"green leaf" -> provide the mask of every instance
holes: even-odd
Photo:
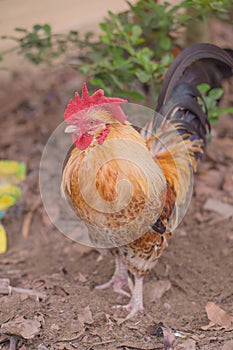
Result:
[[[100,38],[104,44],[108,44],[107,45],[111,43],[111,37],[108,33],[107,35],[101,35]]]
[[[147,72],[141,70],[141,71],[136,72],[136,75],[140,82],[145,83],[146,83],[150,81],[152,77],[150,73],[149,75]]]
[[[161,65],[166,67],[167,66],[168,66],[172,63],[173,59],[172,55],[170,54],[172,53],[168,53],[164,55],[163,56],[161,59]]]
[[[120,94],[121,97],[125,98],[129,98],[136,101],[141,101],[145,100],[145,96],[142,94],[136,91],[121,91]]]
[[[223,89],[221,88],[215,88],[211,90],[209,94],[209,96],[211,99],[218,100],[222,97],[223,93]]]
[[[107,24],[103,22],[101,23],[99,23],[99,27],[105,32],[107,32]]]
[[[165,51],[166,51],[170,50],[172,43],[171,39],[167,37],[163,37],[160,41],[160,47]]]
[[[111,94],[109,88],[107,88],[104,82],[101,78],[95,77],[96,78],[92,78],[90,81],[90,85],[91,84],[98,87],[98,88],[102,88],[105,92],[107,96],[110,96]]]
[[[38,24],[37,24],[33,26],[34,31],[38,31],[43,28],[42,27],[42,26]]]
[[[197,87],[199,91],[202,95],[206,94],[210,89],[210,85],[205,83],[201,83],[203,84],[198,85],[198,87]]]
[[[233,107],[228,107],[226,108],[216,108],[214,112],[214,113],[216,116],[217,117],[218,117],[223,114],[232,113],[233,113]]]
[[[140,26],[136,25],[135,24],[132,28],[132,36],[131,38],[133,43],[136,43],[137,42],[139,38],[142,33],[142,30]]]
[[[113,74],[108,75],[110,76],[114,83],[118,88],[123,89],[123,87],[124,87],[122,82],[115,73],[115,75]]]
[[[46,34],[50,35],[51,33],[51,26],[48,24],[44,24],[42,27],[43,31],[44,30]]]

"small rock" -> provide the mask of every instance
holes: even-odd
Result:
[[[146,342],[151,342],[152,338],[149,336],[148,336],[145,338]]]
[[[163,304],[166,309],[171,309],[171,305],[169,303],[165,303]]]
[[[184,237],[188,236],[188,234],[186,230],[182,229],[180,229],[177,233],[180,235],[178,236]]]

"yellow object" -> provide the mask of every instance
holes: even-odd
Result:
[[[15,204],[18,199],[20,198],[21,194],[21,190],[19,187],[7,184],[6,184],[2,186],[0,184],[0,210],[4,210],[9,207]]]
[[[0,254],[2,254],[6,252],[7,250],[7,238],[6,233],[4,228],[0,223]]]
[[[26,168],[25,163],[21,162],[14,161],[8,160],[0,160],[0,179],[4,179],[7,183],[16,183],[25,179],[26,173]]]
[[[16,185],[21,181],[25,179],[26,173],[26,168],[25,163],[21,162],[14,161],[8,160],[0,160],[0,220],[1,220],[4,214],[6,209],[14,205],[20,197],[22,193],[21,189]],[[7,237],[6,232],[0,221],[0,253],[1,255],[7,251]]]

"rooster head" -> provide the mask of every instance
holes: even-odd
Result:
[[[126,100],[119,98],[106,97],[102,89],[97,90],[94,94],[90,95],[89,94],[86,84],[84,82],[82,89],[82,97],[77,92],[75,95],[75,100],[70,100],[64,115],[64,119],[68,125],[65,130],[65,132],[73,134],[73,142],[79,149],[84,150],[95,140],[100,144],[104,141],[109,131],[109,124],[116,122],[124,124],[127,118],[119,104],[128,102]]]

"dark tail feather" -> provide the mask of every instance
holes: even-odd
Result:
[[[207,133],[210,129],[210,125],[208,119],[208,112],[206,108],[202,97],[196,87],[203,82],[209,84],[211,88],[220,87],[222,80],[233,76],[233,50],[224,50],[212,44],[198,44],[187,48],[176,58],[168,70],[164,80],[158,100],[156,111],[161,114],[164,118],[169,119],[178,126],[178,130],[181,135],[189,133],[189,139],[202,139],[204,143],[203,148],[205,147]]]
[[[209,84],[214,87],[219,86],[219,81],[229,77],[233,74],[233,50],[225,50],[211,44],[206,44],[201,44],[193,45],[187,48],[178,56],[176,58],[166,73],[158,100],[156,111],[159,112],[164,104],[166,104],[178,82],[186,82],[195,86],[204,82]]]

